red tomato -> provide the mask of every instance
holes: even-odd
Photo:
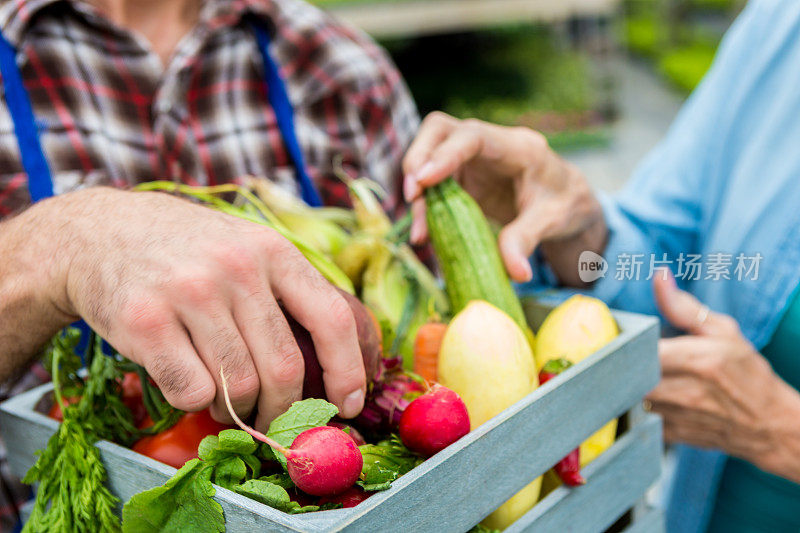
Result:
[[[141,381],[139,375],[135,372],[128,372],[124,374],[121,384],[123,402],[130,410],[133,416],[134,424],[140,424],[148,414],[142,400],[143,395]]]
[[[58,421],[61,422],[63,421],[63,415],[60,406],[57,401],[53,397],[53,405],[48,413],[48,417],[49,417]],[[73,397],[67,397],[63,398],[63,400],[67,406],[77,403],[80,400],[81,396],[77,396]]]
[[[216,435],[222,430],[234,427],[229,425],[222,424],[212,419],[208,409],[197,412],[184,414],[174,426],[160,434],[144,437],[135,443],[132,449],[137,452],[174,467],[179,468],[191,459],[197,458],[197,451],[199,444],[203,438],[211,434]]]
[[[135,424],[140,424],[148,414],[142,400],[142,390],[140,378],[136,372],[129,372],[124,374],[121,384],[123,403],[131,410]],[[59,421],[63,421],[63,417],[59,404],[54,400],[53,405],[48,413],[49,417]],[[78,402],[81,397],[69,397],[64,399],[67,405],[71,405]]]

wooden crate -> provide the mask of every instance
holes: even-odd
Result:
[[[507,530],[511,532],[534,531],[602,532],[641,500],[644,493],[659,475],[662,449],[660,419],[643,413],[638,407],[643,396],[654,387],[660,377],[657,355],[658,323],[654,318],[622,312],[614,312],[622,333],[604,348],[568,370],[393,483],[392,489],[374,495],[357,507],[299,515],[289,515],[217,486],[216,499],[223,506],[228,532],[277,531],[321,532],[326,531],[371,532],[409,531],[463,533],[553,464],[606,422],[629,411],[629,428],[616,443],[583,470],[588,483],[580,488],[557,488]],[[36,403],[51,387],[49,383],[0,404],[0,422],[12,472],[22,476],[34,462],[34,451],[43,447],[57,428],[57,422],[33,410]],[[97,444],[108,471],[110,489],[125,502],[137,492],[160,485],[176,471],[170,467],[104,440]],[[659,513],[652,511],[633,514],[632,531],[660,531],[663,527]],[[524,304],[533,327],[537,326],[546,310],[527,300]]]

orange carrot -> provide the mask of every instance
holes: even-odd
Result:
[[[437,369],[438,355],[447,325],[439,322],[428,322],[418,329],[414,344],[414,372],[422,377],[429,382],[435,382],[437,379]]]

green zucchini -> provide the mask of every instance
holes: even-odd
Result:
[[[453,314],[457,313],[473,300],[485,300],[505,312],[530,336],[528,324],[518,297],[511,283],[501,258],[496,238],[479,206],[455,180],[450,178],[426,190],[427,222],[432,243],[441,268]]]

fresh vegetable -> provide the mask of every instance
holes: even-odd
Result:
[[[375,322],[368,309],[355,297],[341,290],[339,291],[347,301],[355,319],[359,344],[367,378],[369,382],[377,376],[381,352],[380,336],[375,327]],[[322,368],[317,358],[314,344],[310,333],[287,313],[286,317],[296,341],[303,355],[305,367],[304,373],[303,398],[317,398],[326,399]]]
[[[296,438],[288,451],[282,451],[287,458],[289,476],[298,488],[311,495],[324,496],[339,494],[352,487],[358,479],[363,465],[363,458],[353,439],[340,429],[328,426],[321,426],[304,431]]]
[[[211,416],[209,410],[207,409],[197,412],[185,413],[174,426],[158,434],[143,437],[134,444],[132,450],[176,468],[180,468],[191,459],[198,457],[197,451],[201,441],[209,435],[217,435],[220,431],[234,427],[215,421]]]
[[[352,426],[348,424],[342,422],[336,421],[331,421],[326,425],[340,429],[350,436],[358,447],[359,446],[366,444],[366,441],[359,431]]]
[[[601,300],[581,295],[574,295],[551,311],[543,322],[537,333],[536,340],[536,355],[537,365],[540,369],[546,362],[552,359],[565,358],[575,365],[607,344],[619,334],[619,329],[608,307]],[[587,439],[580,447],[580,465],[584,466],[593,460],[612,445],[616,437],[617,423],[616,418],[605,425]]]
[[[453,391],[443,386],[436,384],[429,391],[413,400],[404,411],[401,417],[399,425],[399,436],[404,445],[413,451],[425,457],[429,457],[439,452],[468,433],[470,429],[470,421],[466,406],[460,397]]]
[[[374,434],[386,433],[396,431],[403,412],[410,402],[425,391],[423,385],[418,378],[405,372],[402,367],[401,358],[381,359],[378,374],[365,400],[364,408],[355,421],[361,428]]]
[[[148,413],[143,402],[143,389],[140,377],[136,372],[125,372],[121,383],[123,403],[129,408],[132,414],[134,422],[137,426],[144,420]]]
[[[486,301],[473,301],[451,321],[445,334],[439,354],[438,369],[439,382],[459,395],[467,406],[472,429],[482,424],[528,394],[537,387],[538,381],[532,353],[525,337],[521,330],[507,314]]]
[[[316,249],[329,256],[335,255],[347,243],[349,238],[344,226],[351,226],[355,224],[355,218],[353,212],[346,209],[331,207],[319,207],[313,208],[269,179],[250,177],[246,183],[290,231]]]
[[[123,376],[121,383],[123,403],[131,410],[134,423],[138,426],[145,418],[147,414],[145,407],[142,401],[142,386],[138,375],[134,372],[126,372]],[[49,417],[58,421],[62,421],[63,417],[60,406],[58,402],[54,402],[48,413]],[[71,405],[76,403],[80,400],[80,396],[62,397],[65,405]]]
[[[448,325],[438,322],[428,322],[420,327],[417,331],[414,343],[414,372],[429,382],[433,382],[437,381],[437,369],[438,357],[441,344]]]
[[[490,303],[478,300],[470,303],[452,320],[446,331],[439,354],[438,373],[440,383],[451,389],[462,398],[467,408],[471,425],[474,429],[524,397],[538,386],[537,374],[529,342],[524,333],[511,317]],[[536,503],[541,485],[541,478],[537,478],[494,512],[482,522],[487,527],[503,529],[516,520]]]
[[[165,485],[135,495],[123,508],[123,532],[128,533],[149,533],[153,531],[224,531],[224,518],[221,507],[213,499],[215,492],[212,482],[285,512],[294,514],[333,508],[338,504],[315,505],[309,497],[298,491],[287,472],[261,476],[262,460],[276,459],[270,448],[262,448],[246,431],[227,429],[216,435],[211,435],[202,440],[197,451],[198,459],[189,460]],[[305,430],[326,424],[337,411],[334,405],[319,399],[310,399],[293,403],[288,411],[273,421],[268,432],[272,439],[282,442],[290,442]]]
[[[577,486],[585,484],[585,480],[580,473],[580,448],[576,448],[556,464],[553,469],[564,484],[568,486]],[[552,379],[572,365],[568,360],[561,358],[548,361],[542,368],[539,374],[539,383],[541,385]]]
[[[94,443],[102,438],[124,443],[129,442],[137,433],[130,411],[122,401],[120,391],[121,372],[117,369],[117,360],[103,355],[99,339],[91,338],[86,356],[90,374],[81,388],[80,401],[69,406],[63,401],[61,381],[76,384],[81,380],[76,374],[81,362],[75,351],[80,339],[80,330],[71,328],[53,338],[50,349],[55,399],[63,414],[63,421],[44,449],[37,453],[39,458],[23,479],[27,484],[40,483],[31,513],[23,531],[28,532],[46,531],[55,533],[68,532],[119,531],[119,523],[114,513],[118,500],[105,486],[106,472]],[[71,392],[77,392],[73,386]]]
[[[60,422],[63,421],[63,416],[60,402],[54,401],[52,406],[48,412],[48,417],[49,417]],[[80,400],[80,396],[74,396],[72,397],[62,397],[63,404],[66,406],[77,404]]]
[[[331,426],[323,426],[306,429],[294,438],[289,449],[273,439],[251,428],[242,422],[233,409],[228,392],[227,381],[222,367],[220,373],[226,405],[229,413],[238,426],[255,438],[281,453],[285,459],[288,473],[295,485],[306,493],[318,496],[337,494],[354,485],[358,478],[363,465],[363,459],[353,439],[342,430]]]
[[[353,487],[339,494],[321,497],[319,501],[320,505],[333,504],[339,504],[343,508],[352,508],[368,498],[372,493],[365,491],[359,487]]]
[[[422,458],[412,452],[400,442],[399,437],[393,436],[391,438],[381,441],[377,444],[368,444],[359,447],[363,458],[363,466],[358,485],[367,491],[381,491],[390,488],[391,482],[423,462]]]
[[[176,472],[164,485],[136,494],[123,506],[122,519],[123,533],[149,533],[155,531],[197,531],[221,533],[225,531],[225,521],[222,508],[213,498],[216,492],[211,481],[231,489],[246,480],[259,475],[260,463],[253,454],[258,446],[249,435],[242,431],[229,429],[203,439],[197,451],[198,458],[191,459]]]
[[[497,241],[485,217],[477,204],[451,177],[426,190],[427,222],[431,239],[442,271],[453,313],[461,312],[472,300],[485,300],[509,315],[523,331],[529,341],[533,340],[522,307],[509,279],[500,256]]]

